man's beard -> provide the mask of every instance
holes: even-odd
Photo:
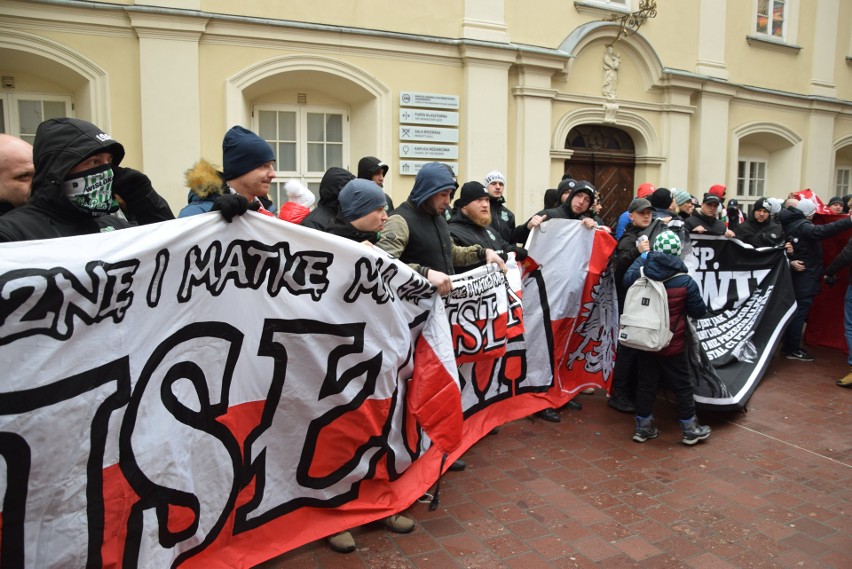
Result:
[[[482,227],[486,227],[490,225],[491,221],[491,216],[489,212],[472,211],[468,216],[475,224]]]

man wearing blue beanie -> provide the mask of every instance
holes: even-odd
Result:
[[[268,198],[271,182],[275,177],[275,156],[270,145],[256,134],[249,130],[237,125],[228,130],[223,140],[223,178],[228,186],[230,193],[241,196],[250,203],[257,202],[250,207],[268,215],[273,215],[271,202]],[[233,204],[228,200],[222,200],[218,208],[229,222],[234,215],[239,215],[246,210],[242,208],[244,204],[237,199],[233,199]],[[231,206],[236,211],[230,212]]]

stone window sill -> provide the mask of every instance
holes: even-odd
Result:
[[[797,54],[801,51],[802,47],[794,44],[790,44],[768,36],[756,35],[747,35],[746,40],[750,46],[769,49],[786,53]]]

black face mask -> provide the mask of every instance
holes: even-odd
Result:
[[[63,190],[72,203],[81,211],[95,217],[105,215],[116,211],[117,205],[113,198],[112,190],[113,172],[110,164],[105,164],[88,170],[68,175],[63,183]]]

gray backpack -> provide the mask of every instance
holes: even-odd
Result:
[[[643,351],[656,352],[661,350],[669,345],[673,335],[669,328],[669,313],[668,298],[664,284],[667,280],[686,273],[679,273],[660,282],[645,276],[644,267],[640,267],[640,276],[629,288],[626,294],[624,307],[619,324],[618,341],[623,345]]]

